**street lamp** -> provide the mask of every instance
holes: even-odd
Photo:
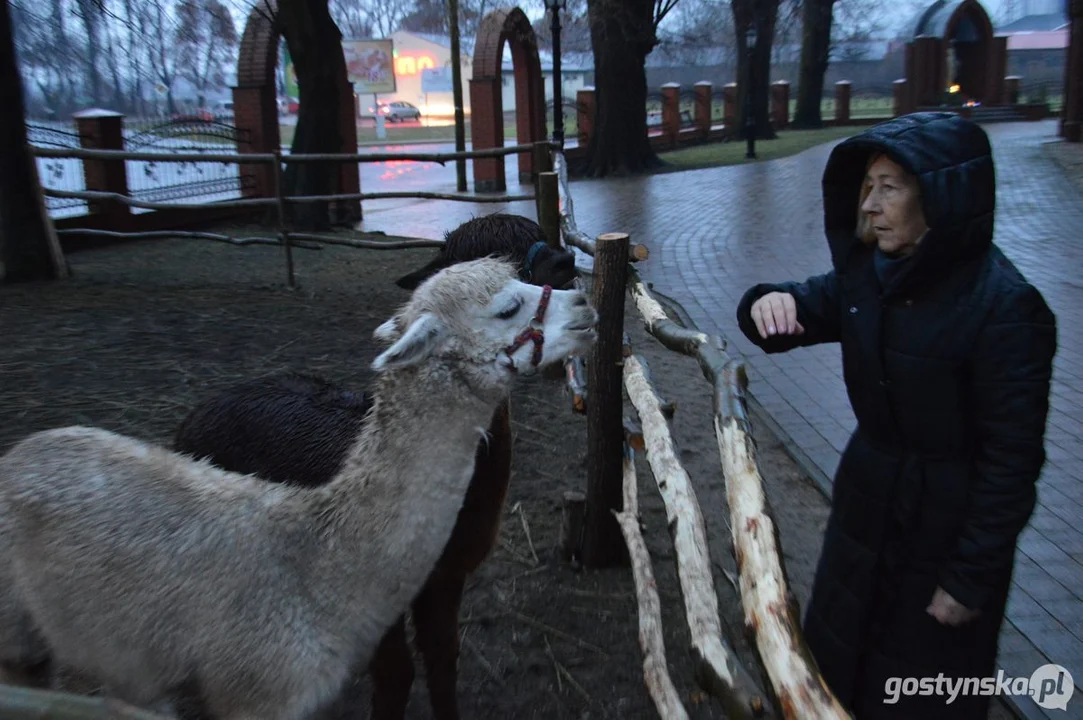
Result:
[[[755,25],[751,24],[745,29],[746,69],[745,78],[746,88],[744,108],[746,141],[747,145],[746,159],[755,159],[755,124],[752,106],[753,102],[752,68],[754,60],[754,53],[757,37]]]
[[[564,133],[562,87],[560,35],[561,31],[560,16],[559,10],[566,9],[566,0],[544,0],[545,7],[551,14],[551,23],[553,66],[553,91],[554,113],[553,140],[563,151],[564,143]]]

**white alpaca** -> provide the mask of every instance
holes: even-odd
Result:
[[[72,427],[41,432],[24,439],[0,460],[0,662],[10,668],[38,659],[46,647],[56,662],[101,679],[108,693],[144,707],[164,697],[181,682],[197,682],[212,714],[222,718],[300,719],[337,694],[351,669],[367,663],[380,639],[420,590],[447,542],[472,474],[478,437],[517,376],[591,347],[597,315],[581,292],[544,289],[518,281],[511,263],[487,258],[449,267],[422,284],[397,316],[380,327],[375,335],[393,344],[372,363],[379,375],[372,410],[336,479],[324,487],[302,488],[229,473],[144,442],[94,428]]]

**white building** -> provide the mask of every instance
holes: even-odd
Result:
[[[450,37],[441,35],[400,31],[392,34],[396,83],[396,93],[380,93],[377,98],[382,102],[405,101],[417,106],[425,116],[454,116],[454,107],[451,86]],[[576,91],[588,84],[593,72],[592,57],[588,54],[562,54],[562,94],[566,101],[574,101]],[[463,93],[464,113],[470,114],[469,81],[472,77],[473,50],[474,38],[464,38],[460,41],[461,76]],[[504,111],[515,110],[514,74],[510,46],[505,42],[502,67],[503,82],[502,97]],[[552,58],[549,52],[540,50],[539,57],[541,62],[547,102],[552,99]],[[362,107],[375,98],[359,97]]]

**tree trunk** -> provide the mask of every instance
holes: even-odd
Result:
[[[23,88],[15,53],[9,1],[0,3],[0,94],[5,100],[0,106],[0,281],[11,282],[58,279],[67,275],[56,237],[45,214],[44,204],[34,158],[30,154],[27,140]]]
[[[818,128],[823,126],[821,111],[824,79],[829,61],[833,0],[804,0],[803,15],[802,50],[795,116],[792,125],[796,128]]]
[[[648,141],[646,101],[647,93],[645,59],[656,43],[653,15],[654,0],[588,0],[588,11],[595,68],[596,118],[583,172],[594,177],[639,173],[663,164]]]
[[[753,92],[751,105],[756,139],[776,139],[777,135],[772,127],[769,114],[771,53],[779,0],[731,0],[737,44],[738,121],[740,128],[739,138],[747,139],[744,115],[750,87]],[[745,48],[745,30],[749,27],[756,27],[756,42],[751,54],[751,83],[747,82],[749,67],[750,54]]]
[[[342,141],[339,118],[342,88],[347,82],[347,72],[341,44],[343,36],[329,13],[328,0],[279,0],[278,20],[297,74],[299,97],[298,118],[291,153],[341,153]],[[331,162],[314,163],[291,163],[286,166],[283,189],[287,195],[329,195],[339,190],[339,164]],[[292,203],[286,206],[291,223],[301,228],[314,230],[327,229],[330,224],[328,202],[315,203]]]

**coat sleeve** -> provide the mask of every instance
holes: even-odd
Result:
[[[1053,359],[1057,343],[1055,318],[1038,291],[1030,284],[1022,284],[1010,291],[992,312],[973,349],[969,387],[977,443],[974,468],[966,516],[959,541],[939,577],[940,587],[969,609],[980,609],[989,601],[996,586],[1002,584],[1014,557],[1018,536],[1028,523],[1036,502],[1036,483],[1045,460],[1044,437],[1048,411]]]
[[[793,348],[840,341],[841,294],[835,272],[831,271],[825,274],[811,277],[803,282],[766,283],[753,286],[744,295],[738,305],[737,318],[739,328],[748,339],[768,353],[785,352]],[[805,331],[802,335],[761,337],[750,315],[751,308],[755,301],[767,293],[776,291],[789,293],[794,296],[798,321]]]

